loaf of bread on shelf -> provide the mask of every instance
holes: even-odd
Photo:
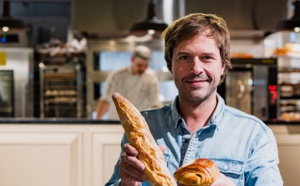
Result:
[[[189,186],[208,186],[212,184],[217,178],[220,174],[219,170],[216,164],[211,160],[204,158],[199,158],[190,163],[185,165],[181,167],[175,171],[174,176],[178,183],[182,185]]]
[[[274,54],[277,55],[292,55],[294,54],[299,55],[300,53],[300,44],[296,43],[287,43],[281,48],[277,48],[274,50]]]
[[[114,103],[120,119],[122,126],[124,129],[127,138],[130,144],[137,149],[138,153],[137,157],[140,161],[144,163],[145,167],[145,172],[151,185],[160,186],[175,186],[177,185],[173,177],[169,171],[166,164],[164,160],[163,152],[159,148],[154,139],[144,118],[132,103],[130,102],[118,93],[114,93],[112,96]]]

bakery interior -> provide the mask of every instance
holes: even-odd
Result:
[[[228,104],[260,118],[273,130],[278,144],[280,162],[279,166],[285,186],[296,186],[300,181],[299,172],[300,138],[300,0],[232,0],[226,1],[170,0],[9,0],[0,0],[0,35],[0,180],[0,185],[7,186],[90,186],[103,185],[110,177],[120,149],[119,143],[124,132],[119,121],[95,120],[95,110],[105,79],[110,71],[129,64],[130,53],[135,45],[140,44],[148,46],[152,51],[152,59],[150,67],[154,69],[160,81],[159,87],[162,101],[167,104],[174,99],[177,93],[170,74],[167,69],[163,55],[163,44],[159,36],[161,32],[159,24],[169,24],[176,19],[190,13],[196,12],[213,13],[220,15],[226,20],[231,34],[231,60],[233,67],[218,90]],[[151,21],[155,26],[144,30],[140,28],[133,29],[134,24],[139,23],[148,25]],[[10,29],[4,29],[8,24]]]

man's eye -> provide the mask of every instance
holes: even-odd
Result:
[[[210,56],[203,56],[202,58],[206,60],[211,59],[213,58]]]
[[[190,58],[187,56],[180,56],[179,59],[182,60],[188,60]]]

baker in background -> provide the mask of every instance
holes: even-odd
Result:
[[[150,108],[158,107],[162,105],[161,101],[159,100],[158,79],[154,71],[148,68],[150,61],[151,56],[151,52],[149,48],[145,46],[140,45],[136,46],[132,54],[131,61],[131,66],[119,69],[109,74],[105,82],[103,94],[99,99],[96,110],[97,114],[97,119],[102,119],[106,112],[108,111],[108,120],[119,120],[119,118],[115,108],[112,102],[112,95],[115,91],[119,93],[134,104],[139,110],[144,110]]]

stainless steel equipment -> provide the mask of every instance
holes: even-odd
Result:
[[[1,104],[0,111],[0,117],[13,117],[14,115],[14,91],[13,91],[14,89],[13,84],[14,86],[13,79],[13,71],[11,70],[0,70],[0,106]]]
[[[0,47],[0,71],[8,70],[13,72],[13,106],[14,110],[13,117],[33,117],[33,49],[29,48],[22,48],[18,47],[14,48],[4,47]]]
[[[28,32],[25,30],[18,31],[14,31],[4,32],[0,30],[0,47],[26,47],[29,45],[29,41]]]
[[[25,24],[21,20],[13,18],[10,14],[10,1],[3,1],[2,7],[3,11],[0,20],[1,24],[0,37],[0,71],[2,72],[0,85],[3,97],[3,92],[5,99],[5,103],[1,104],[1,108],[7,111],[6,117],[33,117],[33,49],[29,47],[29,30]],[[11,74],[2,75],[5,71]]]
[[[270,120],[277,120],[278,89],[277,91],[277,58],[256,58],[242,59],[234,58],[230,60],[234,68],[227,74],[225,81],[218,89],[218,91],[223,98],[224,98],[227,105],[237,108],[247,113],[252,114],[265,121]]]

